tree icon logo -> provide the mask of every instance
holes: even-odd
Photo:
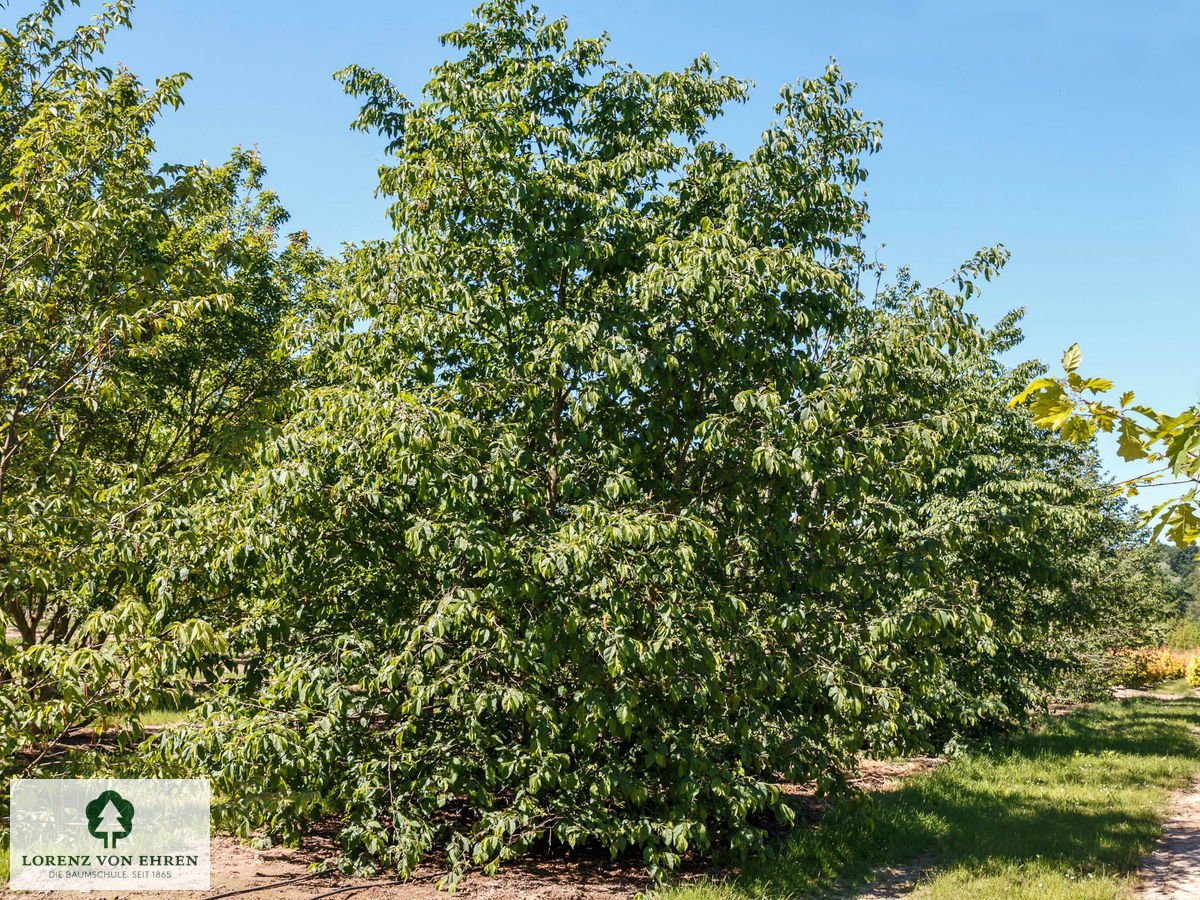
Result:
[[[85,810],[88,822],[88,830],[91,835],[103,840],[105,849],[113,849],[119,839],[125,838],[132,832],[134,813],[134,806],[115,791],[107,790],[86,805]]]

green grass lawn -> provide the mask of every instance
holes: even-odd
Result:
[[[853,894],[853,888],[870,882],[872,871],[885,867],[910,868],[915,859],[924,873],[915,896],[943,900],[954,898],[1114,898],[1134,883],[1140,855],[1150,848],[1159,834],[1169,792],[1200,770],[1196,739],[1190,730],[1200,724],[1200,703],[1184,682],[1156,686],[1155,691],[1186,695],[1186,699],[1165,702],[1140,698],[1098,704],[1046,722],[1039,730],[1017,736],[1001,750],[955,761],[911,779],[875,801],[869,826],[865,817],[846,811],[833,813],[795,836],[775,858],[756,860],[731,881],[680,887],[663,893],[670,900],[732,900]]]
[[[1185,678],[1181,678],[1163,682],[1149,689],[1154,692],[1161,693],[1168,693],[1183,697],[1190,697],[1195,696],[1195,690],[1190,686]]]

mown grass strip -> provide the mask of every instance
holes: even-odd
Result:
[[[776,856],[755,861],[732,880],[677,887],[663,894],[670,900],[719,900],[850,895],[869,884],[880,869],[896,868],[917,876],[917,898],[1034,898],[1038,900],[1114,898],[1134,883],[1140,858],[1160,834],[1170,792],[1200,771],[1194,728],[1200,723],[1200,701],[1189,696],[1173,701],[1140,698],[1096,704],[1045,722],[991,751],[955,761],[907,780],[899,789],[875,798],[868,814],[850,809],[834,812],[809,829],[797,833]],[[1181,686],[1173,683],[1156,689],[1168,692]]]

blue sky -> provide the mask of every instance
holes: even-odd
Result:
[[[1175,410],[1200,398],[1195,352],[1200,338],[1200,299],[1194,267],[1200,260],[1200,6],[1192,2],[958,2],[871,0],[860,3],[661,0],[653,2],[547,0],[543,12],[567,15],[576,34],[610,33],[612,54],[653,72],[680,67],[704,51],[727,73],[756,82],[752,103],[732,109],[710,132],[739,152],[753,148],[781,83],[820,73],[831,55],[858,86],[856,105],[884,124],[884,150],[869,161],[870,241],[890,266],[909,265],[923,283],[938,282],[979,246],[1003,241],[1014,255],[1008,268],[973,307],[987,323],[1014,306],[1028,308],[1022,356],[1055,361],[1072,341],[1082,344],[1085,374],[1105,375],[1153,405]],[[381,203],[372,197],[382,142],[346,127],[357,109],[330,74],[350,62],[378,67],[414,97],[445,52],[436,37],[469,19],[472,2],[416,2],[281,0],[142,0],[131,32],[114,35],[109,55],[146,79],[182,69],[193,76],[183,109],[167,116],[156,136],[162,157],[176,161],[221,160],[233,144],[258,145],[295,228],[306,228],[325,249],[387,234]],[[1109,453],[1112,471],[1134,475]]]

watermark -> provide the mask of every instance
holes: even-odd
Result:
[[[16,890],[173,889],[200,890],[209,889],[209,784],[203,779],[15,779],[11,787],[10,889]]]

